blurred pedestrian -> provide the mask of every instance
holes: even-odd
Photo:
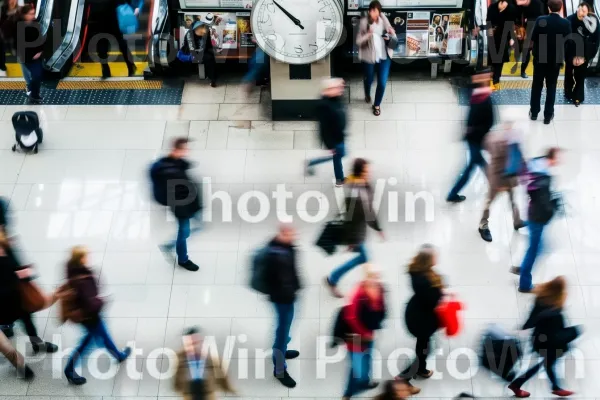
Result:
[[[344,297],[337,288],[338,283],[343,276],[354,268],[367,262],[368,258],[365,244],[368,226],[377,231],[382,239],[386,239],[378,222],[376,213],[373,207],[373,190],[369,182],[370,174],[368,161],[361,158],[356,158],[353,165],[352,176],[348,179],[347,192],[345,203],[346,208],[344,217],[346,222],[344,242],[349,244],[349,248],[358,255],[332,271],[330,275],[325,278],[325,284],[334,296],[340,298]]]
[[[190,328],[185,333],[183,337],[183,349],[177,354],[178,360],[174,383],[175,390],[182,395],[184,400],[194,400],[198,399],[213,400],[217,399],[216,393],[218,389],[228,393],[236,394],[230,382],[226,373],[222,368],[218,359],[209,354],[205,354],[202,347],[203,339],[197,328]]]
[[[407,305],[405,313],[405,320],[408,331],[417,339],[415,348],[416,358],[414,362],[399,375],[409,381],[417,376],[426,379],[433,375],[433,371],[427,369],[427,358],[430,352],[430,341],[435,332],[441,327],[435,310],[443,296],[443,284],[441,276],[434,269],[438,259],[437,252],[433,246],[427,244],[422,246],[417,254],[409,264],[408,269],[414,293]]]
[[[542,16],[546,14],[546,10],[541,0],[516,0],[517,10],[516,8],[517,18],[517,44],[520,50],[514,54],[517,59],[520,52],[521,68],[521,77],[525,79],[529,78],[526,71],[530,61],[533,44],[533,28],[538,17]],[[515,60],[515,64],[511,70],[513,74],[517,71],[518,65],[518,60]]]
[[[189,151],[188,146],[189,140],[185,138],[178,138],[173,141],[172,149],[168,155],[158,160],[151,166],[150,173],[155,198],[161,205],[168,206],[178,221],[178,230],[176,240],[159,246],[162,252],[170,258],[174,248],[176,252],[178,265],[189,271],[198,271],[199,267],[188,258],[187,240],[192,233],[199,231],[199,228],[191,230],[191,219],[197,220],[202,207],[201,202],[201,187],[189,177],[188,172],[192,165],[187,159]]]
[[[7,238],[2,230],[0,230],[0,305],[0,324],[5,325],[11,325],[18,319],[23,317],[24,313],[21,306],[21,295],[19,287],[20,280],[29,279],[31,271],[28,269],[19,269],[18,261],[16,261]],[[22,354],[17,351],[2,331],[0,331],[0,351],[16,369],[19,377],[27,379],[32,379],[34,375],[33,371],[25,364],[25,360]]]
[[[529,229],[529,246],[520,267],[512,267],[511,272],[520,276],[519,288],[517,289],[522,293],[531,293],[534,287],[532,281],[532,270],[537,257],[541,251],[542,245],[542,235],[545,228],[552,218],[557,206],[557,200],[553,198],[551,189],[552,179],[550,169],[559,164],[559,149],[554,147],[549,149],[544,157],[533,158],[528,164],[529,181],[527,187],[529,197],[528,220],[527,225]]]
[[[565,40],[571,33],[571,24],[560,15],[564,3],[560,0],[548,0],[549,15],[537,18],[530,37],[533,43],[534,73],[532,85],[529,116],[531,120],[536,120],[540,109],[542,91],[545,82],[546,90],[546,97],[544,111],[544,124],[549,124],[554,117],[554,107],[557,83],[562,65],[565,60]]]
[[[491,96],[492,91],[489,86],[490,78],[490,71],[485,71],[473,75],[472,82],[474,87],[471,95],[469,112],[467,118],[465,139],[469,152],[469,160],[465,168],[455,184],[449,193],[446,200],[453,203],[458,203],[467,200],[465,196],[458,194],[468,182],[473,171],[477,166],[485,171],[487,164],[482,154],[483,142],[486,135],[488,134],[495,122],[494,106]]]
[[[490,156],[490,162],[487,168],[487,176],[489,184],[488,193],[482,217],[479,226],[479,232],[483,240],[490,242],[492,241],[492,236],[488,226],[490,210],[491,205],[497,195],[503,192],[507,192],[511,203],[513,219],[513,226],[515,230],[522,228],[526,225],[521,219],[519,210],[516,202],[514,190],[518,185],[519,176],[506,176],[506,168],[509,156],[509,146],[514,145],[519,145],[522,137],[522,132],[516,129],[513,122],[505,122],[501,128],[488,134],[484,140],[484,147]]]
[[[389,380],[385,382],[382,394],[377,396],[372,400],[406,400],[411,396],[420,392],[420,388],[415,394],[415,387],[411,385],[408,381],[400,378],[397,378],[393,380]]]
[[[533,329],[532,340],[533,350],[542,357],[542,361],[531,368],[521,376],[515,379],[509,386],[517,398],[528,398],[531,394],[521,388],[527,381],[536,375],[543,365],[552,386],[552,394],[562,397],[566,397],[575,393],[561,388],[555,370],[556,363],[569,349],[569,343],[576,339],[580,334],[580,330],[578,326],[566,327],[563,311],[567,296],[567,284],[564,277],[560,276],[550,281],[540,285],[535,289],[536,301],[528,319],[524,325],[523,330]]]
[[[297,294],[301,287],[297,266],[297,259],[295,246],[296,238],[296,231],[291,225],[281,225],[277,236],[268,243],[269,250],[265,262],[266,267],[267,287],[270,301],[273,305],[277,319],[273,349],[274,376],[285,387],[292,388],[296,387],[296,382],[288,373],[286,360],[295,359],[301,354],[297,351],[288,349],[288,344],[291,340],[290,332],[294,316],[294,311]]]
[[[93,272],[88,266],[88,251],[83,247],[77,246],[72,249],[71,257],[66,266],[66,274],[69,287],[75,292],[75,298],[82,317],[81,324],[85,330],[85,334],[80,343],[72,354],[65,368],[64,372],[68,382],[74,385],[82,385],[87,382],[86,378],[78,375],[75,370],[76,365],[87,349],[94,343],[103,347],[120,363],[126,360],[131,353],[131,348],[127,347],[122,351],[117,348],[112,339],[103,320],[101,313],[104,307],[104,301],[99,292],[98,284]]]
[[[331,156],[315,158],[308,161],[306,167],[306,175],[315,175],[314,166],[323,163],[333,160],[333,164],[336,183],[336,187],[341,187],[345,179],[343,170],[342,159],[346,155],[345,145],[345,141],[347,121],[347,112],[343,97],[345,86],[344,80],[340,78],[332,78],[324,81],[321,99],[317,108],[317,113],[319,125],[319,131],[321,140],[325,146],[332,154]]]
[[[370,2],[367,15],[360,20],[359,27],[359,31],[356,37],[356,43],[358,47],[358,58],[362,62],[364,73],[364,82],[365,102],[370,104],[372,102],[371,95],[371,88],[376,72],[377,74],[377,87],[373,104],[373,114],[378,117],[381,113],[380,106],[384,96],[391,65],[391,58],[394,51],[386,44],[391,40],[395,40],[396,36],[394,29],[383,12],[381,3],[376,0]]]
[[[365,272],[365,277],[358,285],[351,297],[349,305],[344,310],[344,315],[350,334],[346,342],[350,364],[349,376],[343,399],[346,400],[367,390],[376,388],[379,384],[371,380],[372,358],[372,353],[375,337],[375,331],[382,328],[382,324],[386,316],[385,290],[381,282],[381,272],[371,264],[364,264]]]
[[[514,6],[507,0],[500,0],[490,4],[487,13],[487,29],[488,35],[492,37],[489,43],[489,57],[491,62],[493,74],[492,77],[492,89],[496,90],[500,89],[500,80],[504,63],[509,61],[510,55],[510,49],[514,42],[510,35],[514,30],[514,25],[516,14]]]
[[[18,21],[19,13],[19,9],[24,4],[19,4],[19,0],[6,0],[0,8],[0,77],[4,77],[7,75],[6,58],[6,52],[12,52],[15,48],[15,43],[16,25]]]
[[[0,232],[5,234],[3,235],[8,236],[8,203],[9,203],[8,199],[1,197],[0,198]]]
[[[36,20],[36,8],[31,4],[26,4],[19,10],[19,21],[17,25],[17,32],[14,38],[19,39],[16,45],[17,55],[27,87],[26,92],[29,102],[36,104],[42,101],[40,93],[43,74],[43,65],[42,54],[44,47],[45,38],[41,36],[41,29],[40,25]]]
[[[567,100],[573,102],[575,106],[579,106],[585,100],[585,80],[587,73],[589,63],[597,54],[600,43],[600,29],[598,29],[598,18],[592,13],[590,16],[591,7],[588,3],[582,2],[578,7],[576,12],[566,18],[571,25],[571,40],[566,43],[564,95]]]
[[[252,91],[253,87],[260,83],[264,83],[268,81],[270,68],[270,59],[260,47],[256,45],[256,41],[253,37],[252,41],[256,46],[255,51],[249,62],[249,67],[248,71],[242,80],[245,92],[249,95]]]

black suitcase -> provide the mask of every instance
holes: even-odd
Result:
[[[486,329],[483,335],[482,346],[480,357],[481,365],[508,382],[514,380],[516,374],[515,370],[515,366],[522,356],[522,353],[519,339],[513,335],[507,332],[500,326],[493,324]]]
[[[337,219],[332,221],[327,222],[323,230],[316,243],[316,246],[319,247],[325,251],[327,255],[331,255],[335,253],[337,245],[345,244],[346,227],[347,225],[345,221],[341,219]]]

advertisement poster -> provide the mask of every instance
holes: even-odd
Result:
[[[355,10],[359,8],[359,0],[348,0],[348,9],[351,10]]]
[[[429,36],[430,12],[407,12],[406,31],[406,57],[426,57],[429,50]]]
[[[442,54],[453,55],[457,55],[462,54],[462,49],[463,29],[461,24],[463,13],[454,13],[449,15],[449,24],[447,30],[447,36],[445,46],[443,45],[441,50]]]
[[[240,47],[255,47],[255,43],[253,41],[253,34],[251,28],[250,17],[250,13],[236,13],[237,20],[237,24],[239,41]]]
[[[252,7],[252,0],[220,0],[220,7],[225,8],[238,8],[251,9]]]
[[[406,44],[407,22],[407,12],[395,11],[390,18],[390,22],[395,31],[398,41],[398,45],[393,52],[393,57],[406,57]]]
[[[446,32],[445,33],[441,25],[442,19],[442,14],[433,14],[433,15],[429,29],[429,55],[439,55],[442,47]]]
[[[429,30],[429,55],[457,55],[462,54],[462,48],[463,30],[461,25],[463,13],[454,13],[450,14],[433,14]]]
[[[223,49],[238,49],[237,32],[237,24],[236,15],[233,13],[213,13],[215,17],[214,22],[210,29],[211,31],[211,38],[212,44],[217,54],[223,51]],[[183,19],[183,24],[180,28],[180,36],[182,39],[179,44],[181,46],[184,37],[187,32],[193,25],[197,21],[204,21],[205,15],[211,11],[195,13],[185,13]]]

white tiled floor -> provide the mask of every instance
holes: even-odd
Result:
[[[96,399],[166,398],[175,396],[171,382],[155,375],[169,372],[170,360],[162,348],[178,350],[183,327],[197,325],[214,338],[221,355],[233,349],[228,368],[243,399],[340,399],[346,379],[346,362],[325,364],[325,355],[315,339],[329,333],[333,314],[342,304],[320,286],[322,276],[349,257],[344,252],[328,258],[312,245],[322,225],[297,220],[302,210],[313,216],[326,204],[333,215],[336,196],[331,184],[332,166],[320,166],[316,177],[304,178],[303,163],[308,158],[326,154],[315,137],[317,128],[314,122],[271,122],[265,96],[244,96],[235,84],[212,89],[203,84],[189,83],[185,87],[182,106],[44,106],[34,108],[42,117],[46,134],[44,148],[38,155],[26,156],[11,153],[12,129],[7,121],[19,107],[0,107],[0,195],[10,198],[16,228],[26,261],[36,264],[40,285],[49,290],[61,283],[68,248],[81,243],[92,249],[92,261],[111,299],[105,314],[111,332],[120,347],[133,340],[141,354],[104,379],[93,379],[83,388],[69,387],[60,375],[65,355],[31,361],[38,375],[30,385],[16,379],[5,361],[0,361],[0,400],[77,398]],[[389,377],[406,363],[414,343],[404,327],[403,311],[411,292],[404,266],[419,244],[430,241],[441,248],[440,269],[453,289],[466,304],[464,333],[458,338],[437,337],[432,366],[437,371],[434,380],[416,383],[424,389],[419,398],[448,399],[464,390],[486,398],[509,397],[504,386],[460,353],[477,352],[480,332],[493,321],[513,330],[526,318],[532,297],[516,292],[516,278],[508,273],[509,266],[520,261],[526,247],[527,233],[513,233],[507,198],[501,196],[492,208],[491,227],[495,242],[487,244],[479,238],[477,227],[487,188],[483,175],[478,172],[464,192],[469,200],[455,207],[443,201],[467,155],[460,139],[465,112],[447,82],[391,81],[378,119],[362,101],[360,82],[351,82],[347,167],[356,155],[372,160],[374,178],[394,178],[382,199],[382,210],[393,204],[386,193],[398,192],[399,220],[405,220],[406,193],[428,192],[434,203],[427,222],[425,203],[417,203],[415,222],[384,221],[388,239],[384,244],[371,237],[368,249],[374,261],[383,267],[389,294],[389,320],[377,339],[376,376]],[[557,107],[556,120],[550,125],[527,121],[527,106],[500,106],[500,118],[517,120],[526,133],[525,147],[529,156],[539,155],[546,146],[558,144],[565,149],[564,165],[557,170],[559,187],[565,190],[571,209],[567,217],[557,218],[547,231],[545,253],[534,271],[537,282],[561,273],[569,278],[570,290],[567,313],[574,323],[583,323],[586,331],[565,363],[566,387],[577,390],[579,398],[600,397],[597,373],[600,363],[600,255],[598,199],[600,195],[597,127],[600,110],[593,106]],[[302,351],[301,359],[289,362],[290,371],[300,382],[295,390],[286,390],[270,378],[270,361],[263,364],[254,349],[269,349],[274,322],[267,302],[247,287],[249,253],[271,235],[276,226],[275,204],[264,223],[251,224],[240,218],[236,202],[251,189],[269,193],[284,182],[293,195],[286,205],[276,207],[293,215],[300,233],[301,267],[305,287],[300,296],[292,344]],[[195,275],[169,265],[159,253],[156,245],[174,235],[175,224],[149,198],[147,167],[178,136],[190,136],[195,176],[212,178],[212,194],[226,190],[234,201],[231,222],[208,222],[204,231],[189,241],[191,256],[202,268]],[[69,324],[60,326],[55,308],[37,315],[38,330],[49,340],[60,340],[63,350],[76,345],[80,329]],[[535,398],[549,397],[548,385],[543,376],[527,385]],[[86,370],[96,367],[104,373],[115,367],[103,355],[98,362],[86,363]],[[309,191],[322,192],[305,205],[295,206],[297,197]],[[347,292],[361,275],[353,270],[340,285]],[[255,199],[239,208],[255,215],[259,208]],[[224,207],[218,198],[211,205],[216,220]],[[521,192],[518,198],[525,212],[525,194]],[[140,377],[131,376],[134,370],[143,372]]]

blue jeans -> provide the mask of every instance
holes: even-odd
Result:
[[[448,195],[449,200],[450,199],[457,196],[460,191],[467,183],[472,173],[474,168],[478,166],[485,172],[485,170],[487,163],[483,157],[482,152],[482,146],[468,142],[467,142],[469,153],[469,160],[464,170],[453,187]]]
[[[187,219],[178,219],[178,228],[176,240],[166,244],[165,246],[170,249],[175,248],[177,256],[177,263],[182,264],[189,260],[187,248],[187,240],[191,235],[200,231],[201,227],[199,226],[191,229],[191,218]],[[195,221],[200,221],[200,219],[194,217]]]
[[[369,385],[372,363],[372,350],[373,344],[371,341],[364,352],[348,352],[350,363],[350,368],[348,381],[346,389],[344,393],[344,397],[351,397],[367,389],[368,383]]]
[[[377,73],[377,86],[373,106],[380,106],[384,95],[387,82],[391,65],[391,60],[389,57],[385,59],[373,64],[363,62],[364,76],[364,89],[366,97],[370,97],[371,87],[374,80],[375,73]]]
[[[277,318],[277,327],[275,333],[275,337],[272,350],[273,350],[273,354],[272,358],[274,366],[274,372],[276,376],[280,377],[287,368],[287,365],[285,361],[285,356],[287,349],[287,344],[291,341],[290,332],[291,327],[294,316],[294,303],[287,304],[273,303]]]
[[[28,91],[31,91],[30,96],[33,98],[40,98],[40,93],[43,70],[43,66],[41,58],[28,63],[20,63],[23,75],[27,85]]]
[[[334,147],[335,153],[331,156],[323,157],[312,159],[308,162],[309,167],[324,163],[333,160],[334,172],[336,180],[340,181],[344,180],[344,174],[343,170],[342,159],[346,154],[345,148],[345,144],[342,142]]]
[[[93,325],[84,325],[86,333],[79,345],[73,353],[70,358],[65,369],[65,373],[68,375],[72,375],[76,364],[85,352],[94,342],[97,346],[105,348],[118,362],[122,361],[126,356],[117,348],[109,334],[103,321],[100,318],[97,323]]]
[[[262,49],[257,46],[256,50],[254,54],[249,63],[249,69],[245,76],[243,77],[242,81],[245,83],[257,82],[259,79],[263,78],[267,71],[269,67],[270,59],[266,55]]]
[[[331,285],[335,286],[344,275],[351,270],[360,265],[366,263],[368,258],[365,245],[362,243],[355,247],[359,254],[355,257],[339,267],[334,270],[329,277],[329,281]]]
[[[521,265],[520,274],[520,279],[519,288],[522,290],[528,290],[532,288],[532,272],[533,266],[538,255],[542,249],[542,235],[545,225],[546,224],[536,223],[528,220],[528,228],[530,232],[530,241],[529,246]]]

